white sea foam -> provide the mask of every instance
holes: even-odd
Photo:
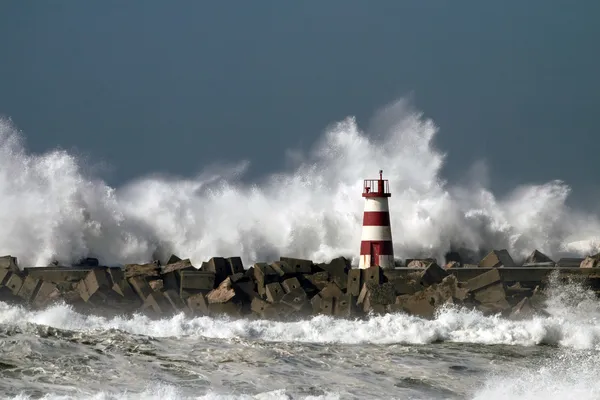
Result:
[[[547,309],[549,316],[540,316],[520,321],[514,321],[495,316],[484,316],[478,311],[449,307],[442,309],[433,321],[401,313],[373,316],[364,320],[346,320],[320,315],[304,321],[290,322],[205,317],[187,318],[182,314],[159,320],[152,320],[145,316],[107,318],[80,314],[65,304],[55,305],[44,310],[34,311],[0,302],[0,324],[23,326],[30,324],[45,325],[72,331],[101,331],[114,329],[138,335],[147,335],[155,337],[201,337],[219,339],[242,339],[274,342],[323,343],[358,344],[364,343],[385,344],[397,343],[421,344],[445,341],[464,343],[519,345],[528,346],[547,344],[576,349],[600,349],[600,306],[591,291],[587,291],[576,284],[551,286]]]
[[[162,385],[158,384],[150,387],[141,393],[131,393],[125,392],[116,394],[107,392],[91,393],[87,393],[82,390],[77,390],[78,393],[70,395],[65,395],[47,394],[38,400],[131,400],[135,399],[154,400],[269,400],[292,399],[284,390],[278,390],[251,395],[247,394],[220,394],[212,391],[203,395],[195,396],[189,396],[182,394],[180,389],[171,385]],[[319,396],[306,396],[302,397],[294,396],[293,399],[312,400],[336,400],[340,398],[338,394],[332,393]],[[11,400],[32,400],[32,397],[23,394],[15,397]]]
[[[564,203],[571,189],[559,180],[537,185],[524,185],[498,199],[476,179],[466,187],[450,185],[439,177],[445,155],[434,148],[432,141],[437,132],[436,126],[401,100],[380,111],[368,132],[360,130],[354,118],[348,118],[332,126],[308,154],[294,157],[297,165],[293,171],[276,174],[259,183],[242,183],[245,162],[219,173],[204,171],[193,179],[141,178],[120,188],[111,188],[102,181],[85,175],[77,158],[60,150],[38,155],[28,153],[14,125],[7,120],[0,120],[0,253],[18,256],[22,265],[44,265],[54,259],[67,264],[84,256],[98,256],[103,263],[141,262],[173,252],[198,263],[212,256],[240,255],[246,263],[272,259],[280,255],[298,256],[320,261],[343,255],[357,259],[363,202],[360,195],[362,179],[375,177],[379,169],[383,169],[393,195],[390,202],[395,254],[402,258],[425,254],[440,257],[453,245],[476,249],[507,248],[515,257],[522,256],[536,248],[551,255],[566,251],[582,254],[596,250],[600,241],[600,224],[597,216],[568,209]]]

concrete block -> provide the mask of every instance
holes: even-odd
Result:
[[[301,285],[299,281],[296,277],[292,277],[287,279],[282,282],[282,286],[285,292],[288,293],[296,289],[301,288]]]
[[[106,270],[109,280],[110,289],[123,298],[131,299],[135,296],[134,292],[132,288],[125,278],[124,271],[119,268],[107,268]]]
[[[125,264],[124,269],[125,278],[129,279],[129,278],[141,276],[146,277],[154,277],[154,276],[158,277],[160,274],[160,266],[155,262],[144,264]]]
[[[196,270],[196,268],[194,267],[189,259],[183,259],[185,260],[180,260],[173,262],[161,267],[161,272],[163,275],[176,271],[184,269],[187,270]]]
[[[54,283],[46,282],[40,280],[40,284],[39,288],[32,301],[33,306],[39,308],[43,307],[51,302],[60,298],[60,292]]]
[[[332,298],[321,298],[320,304],[321,310],[320,308],[320,313],[327,315],[333,315],[333,305],[334,299]]]
[[[215,274],[215,285],[219,285],[223,281],[225,280],[230,273],[230,266],[226,259],[222,257],[213,257],[206,263],[202,265],[202,270],[207,272],[211,272]]]
[[[0,257],[0,270],[3,269],[10,270],[8,271],[18,273],[20,272],[17,261],[17,258],[9,255],[4,256]]]
[[[319,291],[326,287],[329,283],[329,273],[326,271],[320,271],[322,272],[317,272],[311,275],[304,275],[304,278],[313,286]]]
[[[372,283],[377,285],[383,282],[383,274],[382,270],[380,266],[373,266],[362,270],[362,279],[364,283],[368,283],[366,282]]]
[[[447,272],[436,263],[431,263],[423,271],[420,276],[420,284],[426,287],[435,284],[440,283],[445,277],[449,275]]]
[[[292,290],[287,293],[281,298],[280,302],[292,308],[297,311],[303,310],[308,303],[307,295],[302,288],[298,287],[298,288]]]
[[[171,307],[175,312],[186,311],[187,309],[185,302],[180,298],[178,292],[177,292],[173,290],[166,290],[163,294],[163,295],[167,301],[171,306]]]
[[[398,277],[388,282],[393,285],[396,295],[409,294],[413,294],[425,288],[419,283],[405,277]]]
[[[536,249],[528,256],[524,262],[524,264],[530,264],[549,263],[554,263],[554,261],[549,257]]]
[[[426,268],[428,266],[432,263],[437,263],[437,260],[434,258],[426,258],[424,259],[406,259],[405,264],[407,268],[412,269]]]
[[[595,254],[597,255],[589,256],[585,257],[585,258],[580,264],[580,268],[595,268],[600,267],[600,254]]]
[[[228,257],[227,260],[229,267],[229,275],[231,275],[239,273],[244,273],[244,269],[241,257]]]
[[[212,290],[216,284],[216,276],[214,272],[183,270],[178,271],[180,283],[180,293],[187,290],[191,290],[198,291],[196,290],[208,291]]]
[[[256,282],[258,292],[261,296],[265,296],[266,292],[265,288],[266,284],[270,283],[278,279],[279,275],[272,267],[265,263],[256,263],[253,267],[254,274],[254,278]]]
[[[277,272],[280,277],[287,276],[294,274],[295,274],[295,270],[289,265],[286,262],[282,261],[278,261],[270,264],[271,268]]]
[[[66,282],[77,282],[84,278],[93,268],[89,267],[37,267],[33,268],[25,268],[24,270],[27,275],[28,276],[48,282],[59,284]]]
[[[154,280],[149,280],[148,283],[152,290],[156,292],[160,292],[163,291],[164,287],[164,283],[162,279],[152,279]]]
[[[475,300],[481,303],[496,303],[506,301],[506,293],[503,285],[500,281],[490,286],[486,286],[486,287],[475,292],[474,295]]]
[[[326,264],[319,264],[320,268],[329,273],[330,279],[334,282],[343,290],[347,290],[348,276],[348,272],[351,266],[349,260],[343,257],[339,257],[332,260]]]
[[[29,303],[33,299],[42,281],[37,279],[27,276],[23,279],[23,283],[17,295]]]
[[[347,293],[357,297],[360,293],[362,281],[361,277],[362,273],[361,269],[349,269],[348,274]]]
[[[208,315],[209,313],[208,306],[205,297],[204,293],[197,293],[192,295],[187,298],[187,305],[194,315]]]
[[[137,276],[127,279],[134,291],[142,301],[145,301],[148,296],[153,292],[148,284],[145,279],[140,276]]]
[[[266,288],[265,286],[267,300],[272,303],[274,303],[278,302],[282,299],[284,295],[284,291],[280,284],[278,282],[274,282],[266,285]]]
[[[502,281],[501,275],[497,269],[492,269],[471,279],[466,282],[466,286],[469,290],[473,292]]]
[[[11,271],[7,269],[0,269],[0,287],[5,286],[5,285],[9,278],[11,274]]]
[[[326,299],[331,298],[337,298],[342,297],[343,293],[339,286],[335,283],[334,282],[330,282],[326,287],[321,290],[319,294],[322,298]]]
[[[563,268],[570,267],[580,267],[581,262],[584,261],[584,258],[562,258],[558,260],[557,265],[558,266]]]
[[[236,295],[235,291],[232,286],[231,280],[227,277],[219,286],[211,291],[206,295],[206,299],[208,304],[219,303],[224,303],[228,302],[233,299]]]
[[[479,263],[479,267],[491,268],[508,267],[515,267],[516,265],[510,255],[506,249],[500,250],[493,250],[484,257]]]
[[[174,254],[172,254],[169,258],[166,264],[169,265],[169,264],[173,264],[179,261],[181,261],[181,258]]]
[[[355,303],[355,298],[350,294],[345,294],[334,300],[334,305],[333,314],[338,317],[345,318],[349,317],[353,315],[353,306]]]
[[[11,274],[7,281],[5,285],[12,293],[12,294],[16,296],[20,290],[23,284],[23,280],[20,276],[15,273],[11,273]]]
[[[145,312],[149,310],[153,312],[157,315],[160,315],[166,312],[170,309],[170,305],[166,299],[161,293],[157,292],[153,292],[148,295],[144,301],[142,308]]]
[[[299,259],[295,258],[285,257],[280,257],[280,261],[284,262],[290,266],[294,271],[295,273],[300,274],[311,274],[312,272],[313,263],[312,260]]]
[[[435,312],[434,301],[426,295],[424,291],[409,295],[402,295],[397,297],[394,309],[397,310],[401,310],[411,315],[427,318],[433,317]]]

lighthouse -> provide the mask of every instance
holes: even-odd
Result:
[[[390,268],[394,268],[394,259],[388,200],[391,195],[389,188],[389,182],[382,177],[383,171],[379,170],[379,179],[370,179],[364,180],[363,192],[362,195],[365,199],[365,203],[362,230],[359,268],[368,268],[372,266],[379,266],[385,269]]]

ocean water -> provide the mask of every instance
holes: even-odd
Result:
[[[319,315],[305,321],[287,322],[201,317],[191,318],[178,315],[160,320],[151,320],[141,315],[108,319],[96,316],[78,314],[65,304],[58,304],[43,310],[33,311],[0,302],[0,397],[11,399],[403,399],[600,399],[600,305],[594,294],[575,284],[561,285],[553,283],[546,306],[549,316],[514,321],[457,308],[442,309],[432,321],[401,314],[374,316],[364,320],[341,320]]]

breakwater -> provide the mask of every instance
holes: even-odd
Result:
[[[513,318],[522,318],[543,312],[544,289],[552,275],[560,280],[576,280],[596,290],[600,289],[600,255],[553,261],[536,250],[522,265],[516,265],[506,250],[493,250],[477,264],[464,264],[455,257],[440,266],[436,259],[409,259],[394,269],[382,269],[377,266],[365,269],[352,268],[348,259],[340,256],[327,263],[314,263],[310,260],[282,257],[276,262],[254,264],[246,269],[239,257],[214,257],[199,266],[173,255],[166,263],[129,264],[119,267],[103,267],[94,259],[84,259],[79,265],[20,268],[15,257],[8,256],[0,257],[0,300],[33,308],[42,308],[61,301],[73,306],[77,311],[102,315],[143,313],[156,318],[182,312],[191,315],[224,315],[239,317],[285,320],[305,317],[312,314],[323,314],[346,318],[355,318],[374,313],[402,312],[426,318],[433,317],[437,308],[451,304],[477,309],[486,314],[500,314]]]

